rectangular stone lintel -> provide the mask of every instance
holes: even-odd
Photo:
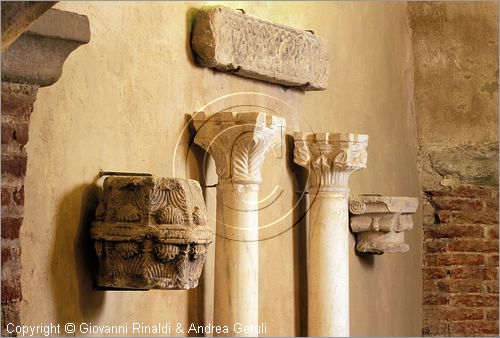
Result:
[[[194,21],[191,40],[191,46],[200,65],[246,77],[292,87],[298,87],[304,90],[323,90],[327,88],[329,72],[329,58],[326,43],[312,32],[299,30],[291,27],[266,21],[233,9],[221,6],[214,7],[202,7],[197,14]]]

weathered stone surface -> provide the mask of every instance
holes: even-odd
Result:
[[[478,145],[462,145],[454,147],[444,146],[441,144],[422,146],[419,153],[419,171],[421,178],[421,182],[423,191],[447,191],[452,188],[461,184],[474,184],[484,186],[498,186],[498,163],[499,159],[498,154],[498,142],[493,143]]]
[[[197,286],[206,256],[208,245],[213,241],[213,233],[206,225],[207,217],[200,186],[197,181],[185,179],[135,176],[107,177],[104,182],[104,192],[91,228],[91,236],[95,241],[95,248],[100,264],[100,271],[97,284],[102,287],[133,289],[189,289]]]
[[[410,230],[413,226],[412,216],[416,211],[418,204],[418,199],[409,197],[389,197],[374,195],[362,195],[350,199],[349,204],[351,229],[356,235],[356,250],[363,253],[372,253],[377,254],[401,252],[407,252],[410,248],[404,241],[404,231]]]
[[[7,82],[33,84],[41,86],[48,86],[56,82],[61,75],[64,62],[70,53],[80,45],[88,43],[90,39],[90,31],[88,18],[83,15],[54,9],[50,9],[32,23],[26,31],[2,53],[2,81]]]
[[[435,144],[444,147],[483,144],[498,141],[498,66],[499,62],[498,45],[498,2],[421,2],[413,1],[408,3],[408,17],[412,33],[412,47],[414,55],[415,109],[418,127],[418,135],[421,145]]]
[[[329,58],[326,44],[312,32],[299,30],[291,27],[266,21],[226,7],[219,6],[215,7],[205,7],[200,9],[195,19],[192,32],[191,45],[199,63],[204,66],[263,81],[294,87],[299,87],[305,90],[323,90],[327,88],[329,72]]]
[[[58,1],[5,1],[1,3],[1,20],[2,42],[2,51],[4,51],[15,39],[21,35],[28,26],[41,15],[54,5]]]

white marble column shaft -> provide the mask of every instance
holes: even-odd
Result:
[[[258,325],[258,263],[259,259],[258,252],[258,211],[255,205],[249,203],[258,201],[258,191],[257,186],[250,188],[238,186],[234,187],[231,183],[219,184],[217,188],[217,235],[215,277],[214,322],[226,325],[233,325],[237,322],[245,324]]]
[[[194,125],[197,131],[194,141],[212,155],[215,161],[218,176],[217,193],[217,228],[215,266],[214,325],[226,325],[230,328],[229,335],[235,335],[231,330],[236,322],[257,327],[259,323],[258,300],[259,259],[258,250],[258,195],[262,166],[266,155],[282,138],[282,134],[285,123],[282,118],[261,113],[245,113],[224,112],[211,115],[199,113],[194,116]],[[254,332],[240,335],[257,336]]]
[[[306,133],[294,133],[295,150],[294,155],[294,162],[310,170],[309,180],[310,216],[308,246],[308,336],[349,336],[349,226],[348,203],[349,193],[348,180],[351,173],[366,166],[367,155],[366,151],[368,136],[352,134]]]

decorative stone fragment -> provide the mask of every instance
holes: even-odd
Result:
[[[200,65],[246,77],[292,87],[299,87],[305,90],[323,90],[327,88],[329,72],[329,61],[328,50],[325,42],[310,31],[303,31],[287,26],[270,22],[227,7],[219,6],[215,7],[204,7],[200,9],[195,18],[192,31],[191,46]]]
[[[408,252],[409,248],[408,244],[404,243],[404,232],[411,229],[413,226],[412,216],[416,211],[418,204],[418,199],[410,197],[388,197],[377,195],[362,195],[350,199],[349,203],[350,217],[350,225],[353,232],[356,233],[356,251],[363,253],[381,254],[386,253]]]
[[[2,81],[17,83],[35,83],[41,87],[50,85],[56,82],[61,75],[64,62],[70,53],[81,45],[89,42],[90,38],[89,20],[86,16],[61,10],[49,9],[29,26],[26,31],[3,52],[1,65],[2,71]]]
[[[100,270],[97,281],[98,286],[112,288],[137,289],[188,289],[196,287],[205,261],[208,245],[212,242],[214,235],[212,230],[206,226],[207,219],[205,206],[199,183],[193,180],[176,178],[167,178],[148,176],[123,176],[121,177],[107,177],[104,182],[102,198],[97,208],[94,222],[91,227],[91,236],[95,242],[95,248],[99,261]]]

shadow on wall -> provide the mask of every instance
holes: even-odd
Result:
[[[368,269],[373,269],[375,263],[373,254],[371,254],[361,253],[355,250],[356,241],[354,239],[354,247],[353,249],[358,260],[358,261],[363,268]]]
[[[308,214],[308,195],[303,193],[306,189],[308,178],[308,171],[303,167],[294,163],[294,138],[290,135],[286,135],[286,143],[288,158],[286,162],[292,164],[287,166],[290,177],[293,179],[293,189],[296,193],[294,195],[293,205],[295,206],[293,216],[293,240],[294,260],[295,300],[295,334],[298,336],[307,336],[307,320],[308,314],[307,291],[307,262]]]
[[[207,195],[204,168],[205,168],[204,163],[207,157],[205,151],[200,147],[194,143],[194,139],[196,132],[192,122],[192,116],[189,114],[185,114],[185,125],[188,127],[184,129],[182,137],[186,145],[186,169],[187,177],[199,181],[203,196],[205,202],[207,198]],[[197,287],[188,291],[188,322],[192,323],[196,326],[205,324],[213,321],[212,318],[205,318],[205,307],[206,281],[208,277],[206,270],[207,263],[205,263],[199,279],[199,283]],[[187,160],[190,155],[194,156],[196,165],[190,165]],[[196,336],[196,332],[190,332],[188,336]],[[215,245],[214,241],[211,245]]]
[[[353,240],[352,243],[353,243],[352,248],[359,263],[364,269],[368,269],[373,270],[374,268],[375,263],[375,259],[374,255],[370,253],[366,253],[358,252],[356,249],[356,235],[349,226],[349,230],[350,234],[351,235]]]
[[[186,53],[187,57],[191,64],[198,66],[195,62],[195,56],[191,48],[191,38],[192,28],[193,22],[195,17],[199,10],[195,8],[191,8],[187,11],[186,16],[186,30],[187,34],[186,39]]]
[[[64,196],[61,200],[57,214],[57,227],[55,244],[51,259],[51,284],[56,310],[58,323],[62,324],[68,322],[78,323],[95,319],[100,315],[104,302],[105,292],[94,291],[94,281],[98,268],[98,263],[90,236],[90,227],[98,203],[99,189],[95,180],[91,185],[81,185]]]

